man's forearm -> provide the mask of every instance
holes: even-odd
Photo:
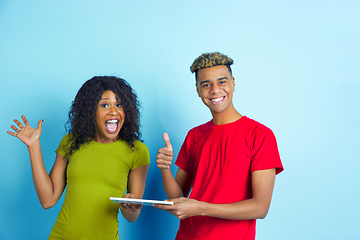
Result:
[[[198,215],[228,219],[236,220],[255,219],[262,219],[266,217],[269,207],[269,205],[260,201],[253,199],[246,200],[229,204],[212,204],[204,202],[199,202],[198,207],[199,211]]]
[[[170,169],[161,169],[162,180],[165,193],[168,199],[173,198],[183,197],[183,192],[180,186],[173,176]]]

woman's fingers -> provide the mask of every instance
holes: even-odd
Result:
[[[28,127],[29,123],[25,116],[23,114],[21,117],[26,127],[27,125]]]
[[[16,127],[13,125],[9,126],[16,132],[17,132],[21,131]]]

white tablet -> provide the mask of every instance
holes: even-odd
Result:
[[[152,204],[156,204],[173,205],[174,203],[175,202],[167,201],[149,200],[141,199],[123,198],[114,197],[110,197],[110,200],[115,203],[129,203],[138,204],[142,204],[145,206],[152,206]]]

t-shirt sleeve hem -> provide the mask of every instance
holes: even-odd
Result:
[[[282,172],[284,169],[282,166],[274,166],[272,167],[265,167],[253,169],[250,171],[253,172],[258,171],[271,169],[275,168],[276,172],[276,175]]]
[[[177,161],[176,160],[175,165],[184,171],[189,174],[191,173],[190,169],[187,169],[181,162]]]
[[[64,157],[65,157],[66,154],[62,151],[58,150],[56,150],[55,153],[56,153]]]

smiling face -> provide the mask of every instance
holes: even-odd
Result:
[[[94,141],[102,143],[110,143],[118,140],[118,135],[122,126],[123,126],[125,119],[125,112],[121,104],[121,100],[115,93],[110,90],[106,90],[102,95],[100,100],[97,105],[96,109],[95,126],[95,135],[93,139]]]
[[[235,81],[228,69],[225,65],[220,65],[212,67],[205,68],[198,70],[197,75],[197,83],[196,83],[198,95],[202,100],[205,105],[209,108],[214,118],[214,119],[220,115],[225,118],[228,113],[231,114],[235,111],[232,101],[233,93],[235,89]]]

